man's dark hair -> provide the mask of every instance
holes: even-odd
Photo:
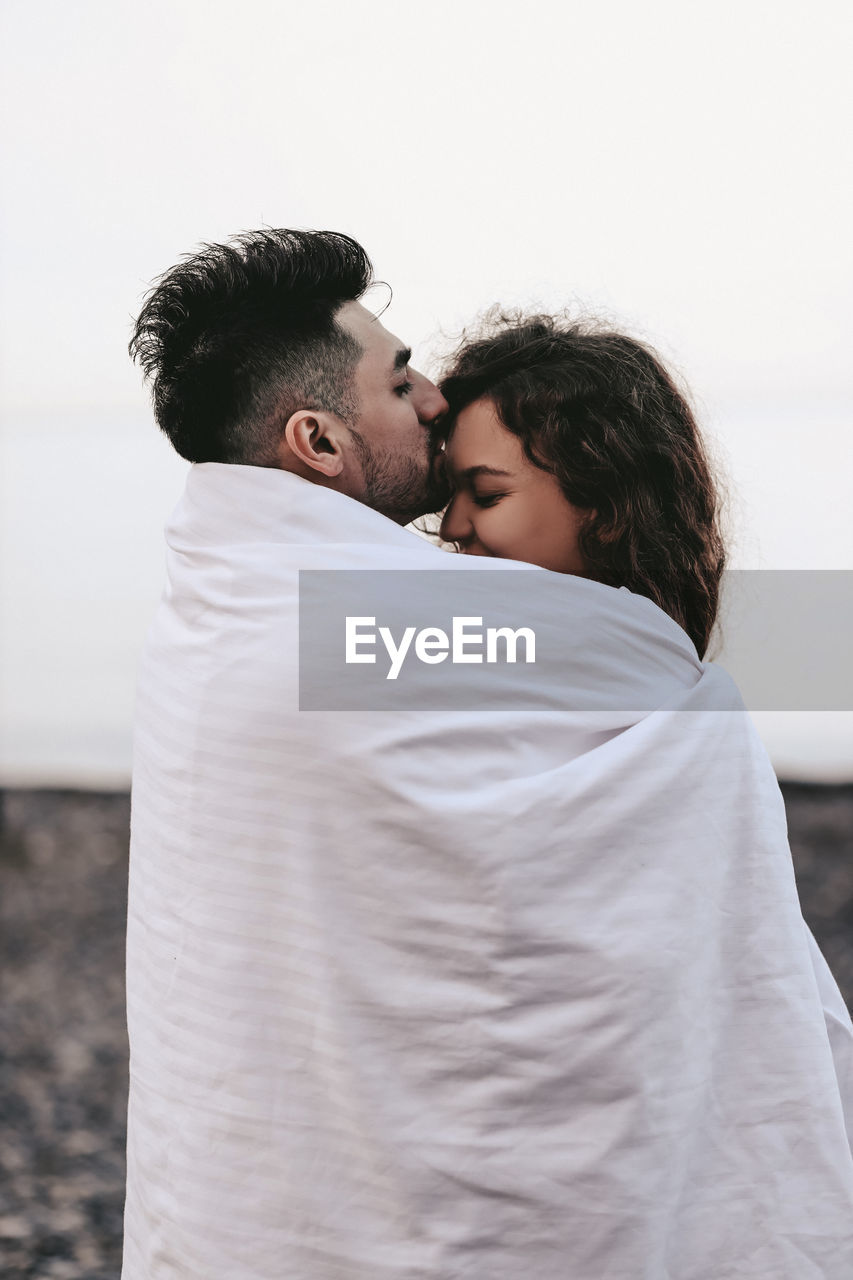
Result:
[[[597,325],[545,315],[502,314],[497,308],[486,317],[482,333],[464,338],[439,385],[450,407],[446,422],[451,425],[465,407],[481,399],[491,401],[503,426],[518,438],[529,461],[554,475],[570,503],[592,512],[579,533],[579,544],[596,580],[649,597],[683,627],[703,657],[717,614],[721,575],[727,558],[720,526],[720,489],[687,399],[652,349],[630,337]]]
[[[128,349],[152,384],[155,418],[180,455],[192,462],[210,461],[274,466],[283,426],[298,409],[328,410],[350,424],[358,418],[358,404],[353,384],[354,370],[363,353],[360,344],[335,321],[339,307],[362,296],[372,281],[372,266],[363,248],[350,237],[336,232],[274,229],[242,233],[225,244],[207,244],[161,276],[146,298]]]

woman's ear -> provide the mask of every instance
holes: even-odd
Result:
[[[283,469],[297,471],[307,467],[329,478],[338,477],[343,470],[346,429],[332,414],[319,410],[300,410],[291,415],[285,427],[279,448],[279,457]]]

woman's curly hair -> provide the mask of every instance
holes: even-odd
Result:
[[[591,512],[578,538],[593,579],[649,597],[683,627],[703,657],[717,613],[725,550],[720,527],[720,496],[702,440],[688,402],[653,351],[635,339],[593,324],[546,315],[523,316],[491,311],[477,337],[465,334],[439,385],[449,404],[449,427],[465,407],[484,398],[493,404],[503,425],[520,440],[529,461],[554,475],[571,504]]]

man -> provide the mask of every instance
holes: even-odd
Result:
[[[168,585],[141,663],[135,749],[128,929],[128,1016],[131,1052],[124,1280],[160,1277],[235,1280],[507,1280],[524,1274],[550,1280],[848,1277],[853,1265],[853,1163],[846,1127],[853,1077],[853,1027],[800,915],[786,839],[784,809],[768,760],[726,675],[700,661],[683,631],[647,600],[599,584],[492,558],[449,557],[399,526],[443,499],[436,445],[443,403],[434,386],[408,367],[409,352],[358,304],[371,274],[364,252],[342,235],[272,230],[207,249],[165,275],[143,310],[131,345],[153,380],[156,418],[193,469],[168,531]],[[494,676],[469,655],[438,666],[425,634],[445,597],[465,622],[509,610],[557,652],[556,680],[535,686],[520,662]],[[385,679],[375,650],[339,667],[343,614],[373,624],[384,609],[421,622],[418,659],[398,684]]]
[[[408,366],[411,354],[359,301],[371,283],[372,267],[361,246],[343,234],[274,230],[242,237],[228,246],[210,246],[170,272],[140,313],[130,350],[153,380],[156,419],[181,456],[192,462],[218,462],[279,468],[356,499],[402,525],[443,505],[447,497],[439,468],[439,439],[433,427],[447,405],[432,382]]]

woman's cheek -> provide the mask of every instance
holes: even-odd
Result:
[[[492,508],[481,510],[477,531],[478,537],[484,547],[496,555],[505,558],[513,559],[513,522],[511,510],[505,508],[501,511],[502,503]]]

